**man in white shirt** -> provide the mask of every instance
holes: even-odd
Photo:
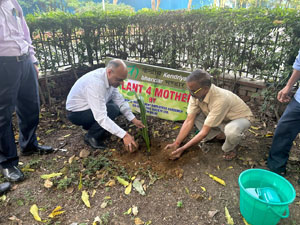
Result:
[[[128,103],[124,99],[122,95],[118,92],[118,88],[127,77],[128,72],[126,64],[122,60],[114,59],[109,62],[106,68],[97,69],[88,73],[77,80],[67,97],[66,108],[68,112],[68,119],[73,123],[81,126],[88,131],[84,139],[87,144],[96,149],[103,149],[106,147],[103,143],[105,136],[105,131],[122,138],[126,149],[131,152],[134,150],[132,146],[138,147],[133,137],[128,133],[117,125],[113,120],[121,113],[138,128],[143,128],[144,126],[142,122],[136,119],[131,110]]]
[[[23,180],[24,176],[22,172],[18,167],[19,160],[13,131],[12,120],[12,113],[16,111],[19,123],[19,144],[22,155],[30,155],[34,153],[49,153],[53,151],[52,147],[38,145],[35,132],[39,121],[39,110],[38,75],[37,62],[31,41],[29,30],[23,15],[22,9],[16,0],[0,0],[0,161],[1,171],[5,178],[14,182]]]

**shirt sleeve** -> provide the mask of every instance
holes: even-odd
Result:
[[[108,117],[107,112],[105,97],[105,93],[106,91],[105,87],[99,88],[99,84],[91,83],[93,84],[88,85],[85,90],[88,103],[89,106],[92,112],[95,119],[101,127],[102,127],[109,132],[121,138],[125,137],[126,131],[121,128],[112,120]]]
[[[122,95],[119,93],[118,88],[114,88],[112,95],[112,99],[115,104],[119,106],[120,110],[121,113],[125,116],[128,121],[132,121],[135,117],[128,103],[129,102],[126,102]]]
[[[293,69],[298,70],[296,71],[300,71],[300,49],[298,55],[299,56],[297,56],[295,61],[293,65]]]
[[[29,45],[29,53],[31,57],[33,63],[36,62],[38,62],[37,58],[35,57],[35,53],[34,48],[32,44],[32,41],[30,35],[29,29],[25,19],[23,15],[23,11],[22,14],[22,18],[21,16],[22,20],[21,19],[22,23],[22,26],[24,34],[25,39],[26,41]],[[21,11],[21,6],[20,9]]]
[[[190,114],[198,114],[201,110],[199,106],[198,107],[197,102],[196,98],[195,98],[191,96],[189,100],[188,108],[187,109],[187,113]]]
[[[229,111],[230,109],[230,103],[228,99],[222,99],[222,100],[215,103],[209,106],[210,107],[210,111],[207,116],[204,122],[204,125],[206,125],[210,127],[216,127],[220,125]]]

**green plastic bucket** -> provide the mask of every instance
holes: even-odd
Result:
[[[249,169],[241,173],[239,177],[240,197],[240,209],[241,213],[248,223],[252,225],[276,225],[280,219],[289,217],[289,206],[294,200],[296,196],[295,190],[291,183],[281,176],[275,173],[266,170],[260,169]],[[281,202],[277,203],[272,202],[268,202],[255,197],[246,190],[248,188],[271,188],[276,191],[276,192],[280,198]]]

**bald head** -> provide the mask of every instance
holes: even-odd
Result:
[[[201,87],[210,87],[211,85],[210,74],[204,70],[199,69],[194,71],[187,77],[186,82],[189,83],[196,83]]]
[[[121,60],[119,59],[114,59],[108,62],[106,69],[107,75],[107,76],[109,83],[109,85],[115,87],[115,88],[121,85],[122,85],[123,82],[127,77],[128,72],[126,64]]]

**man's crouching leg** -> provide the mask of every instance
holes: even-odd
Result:
[[[223,158],[226,160],[231,160],[235,158],[237,154],[236,149],[242,138],[243,134],[250,126],[251,125],[249,120],[245,118],[239,118],[241,119],[237,119],[230,122],[225,126],[224,131],[226,137],[225,142],[222,147],[222,149],[224,152]]]

